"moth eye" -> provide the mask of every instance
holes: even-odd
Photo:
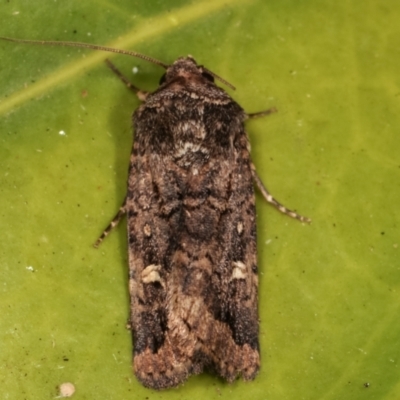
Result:
[[[166,79],[166,74],[163,74],[159,81],[159,85],[163,85],[161,84],[165,83]]]
[[[202,76],[206,78],[208,80],[212,82],[214,82],[214,77],[210,74],[206,72],[202,72]]]

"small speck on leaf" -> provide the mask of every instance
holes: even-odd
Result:
[[[58,398],[71,397],[75,392],[75,387],[72,383],[68,382],[64,383],[63,383],[59,386],[59,390],[60,394],[58,397]]]

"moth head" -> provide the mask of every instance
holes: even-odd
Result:
[[[161,78],[159,83],[160,85],[171,82],[175,80],[181,79],[195,81],[200,82],[203,84],[210,83],[214,83],[214,80],[217,79],[224,83],[233,89],[235,89],[233,86],[206,68],[202,65],[198,65],[194,58],[190,56],[178,58],[174,63],[167,67],[165,74]]]
[[[178,79],[202,81],[207,80],[205,81],[214,82],[214,77],[200,65],[197,65],[196,61],[191,56],[178,58],[173,64],[169,65],[166,71],[161,78],[159,83],[161,85],[167,82],[170,82]]]

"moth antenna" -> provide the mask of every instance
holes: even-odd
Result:
[[[110,47],[92,44],[80,42],[60,41],[43,41],[35,40],[19,39],[4,37],[0,37],[1,40],[11,41],[12,42],[33,44],[40,45],[60,46],[69,47],[78,47],[115,53],[133,56],[147,61],[160,66],[166,69],[168,68],[168,65],[158,60],[148,56],[132,51],[112,48]]]
[[[11,41],[11,42],[32,44],[37,45],[62,46],[65,47],[77,47],[116,53],[136,57],[160,66],[166,69],[170,66],[156,59],[146,55],[137,52],[126,50],[119,49],[93,44],[81,42],[61,41],[44,41],[38,40],[20,39],[5,37],[0,36],[0,40]],[[204,70],[216,79],[227,86],[234,90],[237,90],[234,86],[227,81],[208,69],[204,68]]]
[[[236,90],[236,88],[231,84],[227,81],[222,78],[208,69],[203,67],[203,71],[207,72],[209,74],[227,86],[234,90]]]

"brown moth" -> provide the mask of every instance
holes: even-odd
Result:
[[[46,42],[1,38],[17,42],[83,47],[132,55],[159,65],[167,69],[154,93],[143,92],[134,86],[108,61],[108,65],[144,103],[133,114],[135,138],[130,159],[127,196],[117,215],[95,244],[96,247],[126,213],[128,222],[130,318],[134,347],[133,367],[136,377],[147,387],[157,389],[173,387],[182,383],[192,374],[199,374],[207,367],[229,382],[241,377],[245,380],[253,380],[260,368],[258,307],[257,294],[258,285],[256,243],[255,183],[266,200],[282,212],[303,222],[310,220],[284,207],[271,196],[256,173],[250,157],[250,145],[244,126],[245,119],[270,114],[274,109],[249,115],[222,89],[214,83],[214,78],[230,85],[190,57],[178,58],[171,66],[138,53],[83,43],[67,42]]]

